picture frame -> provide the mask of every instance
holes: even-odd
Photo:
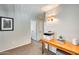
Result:
[[[9,17],[0,17],[0,31],[13,31],[14,29],[14,19]]]

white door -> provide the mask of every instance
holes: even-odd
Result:
[[[31,20],[31,38],[34,40],[36,40],[36,20]]]

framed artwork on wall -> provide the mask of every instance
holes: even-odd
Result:
[[[0,17],[0,31],[13,31],[14,29],[14,19],[9,17]]]

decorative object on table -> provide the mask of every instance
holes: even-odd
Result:
[[[13,31],[14,29],[14,19],[9,17],[0,17],[0,31]]]
[[[72,44],[75,45],[79,45],[79,40],[77,38],[73,38],[72,40]]]
[[[54,38],[54,33],[50,31],[47,32],[49,33],[44,33],[44,38],[48,40],[50,40]]]
[[[55,37],[55,32],[49,31],[47,32],[50,33],[52,35],[52,39],[56,38]]]
[[[58,41],[62,43],[66,42],[65,41],[63,36],[61,35],[60,35],[57,40]]]
[[[59,37],[60,40],[63,40],[63,36],[61,34]]]
[[[48,40],[51,40],[52,36],[52,34],[50,33],[44,33],[44,38]]]

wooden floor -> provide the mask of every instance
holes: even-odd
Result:
[[[0,55],[42,55],[42,54],[41,44],[39,42],[32,40],[32,43],[27,45],[22,46],[17,48],[6,51],[0,53]],[[43,55],[55,55],[55,53],[53,53],[47,50],[45,50],[45,53]]]

